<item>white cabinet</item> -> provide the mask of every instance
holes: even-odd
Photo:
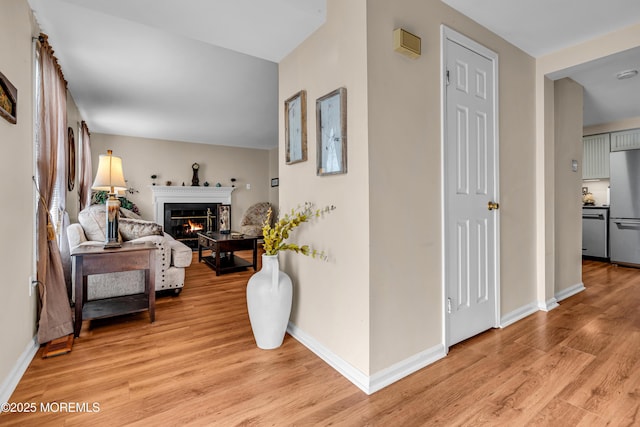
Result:
[[[600,134],[583,137],[583,179],[609,178],[609,164],[610,142],[610,133]]]
[[[640,149],[640,129],[633,129],[629,130],[621,131],[611,133],[611,151],[618,151],[636,149]]]

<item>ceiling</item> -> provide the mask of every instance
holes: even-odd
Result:
[[[278,145],[278,62],[323,24],[326,16],[325,0],[28,0],[43,31],[48,34],[69,85],[69,90],[92,132],[242,147],[270,149]],[[621,28],[640,22],[640,0],[442,0],[536,58],[541,56]],[[630,68],[640,68],[640,48],[554,74],[552,78],[571,77],[585,87],[585,126],[639,116],[640,77],[621,81],[614,79],[616,72]]]
[[[272,148],[278,145],[278,62],[321,25],[325,18],[325,0],[29,0],[40,27],[47,34],[68,82],[68,89],[92,132],[252,148]]]

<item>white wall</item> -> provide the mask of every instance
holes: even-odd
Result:
[[[193,175],[191,165],[198,162],[200,166],[198,176],[201,187],[206,180],[213,186],[219,182],[223,186],[232,186],[230,178],[236,178],[236,189],[232,194],[232,229],[238,228],[242,217],[247,208],[253,204],[270,200],[270,189],[269,150],[264,150],[218,146],[213,145],[91,133],[92,162],[94,170],[97,166],[100,153],[105,155],[108,149],[113,150],[113,154],[122,158],[125,178],[129,186],[134,188],[139,192],[132,194],[125,194],[127,198],[137,205],[144,219],[153,220],[154,214],[151,189],[152,181],[151,174],[157,175],[157,185],[165,185],[166,181],[171,181],[173,185],[191,185]],[[247,183],[251,188],[247,189]]]
[[[33,347],[33,338],[36,332],[36,297],[28,294],[28,278],[34,271],[34,206],[35,194],[31,177],[34,173],[33,162],[33,102],[32,43],[33,29],[30,8],[25,0],[3,0],[0,4],[0,70],[18,90],[17,124],[12,124],[0,117],[0,140],[3,150],[1,158],[0,181],[10,184],[3,187],[3,198],[5,205],[0,211],[0,234],[2,241],[0,248],[0,287],[2,294],[0,301],[0,337],[2,344],[0,355],[0,403],[5,402],[22,372],[21,363],[29,363],[30,359],[25,351]]]

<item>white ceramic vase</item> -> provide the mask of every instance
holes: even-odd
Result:
[[[292,305],[292,281],[287,274],[279,270],[278,255],[268,255],[262,254],[262,268],[250,278],[247,287],[247,303],[251,326],[258,347],[262,349],[272,349],[280,347],[283,341],[288,323]]]

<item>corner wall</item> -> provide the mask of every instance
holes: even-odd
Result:
[[[327,22],[308,38],[279,64],[279,141],[280,209],[287,210],[307,201],[313,202],[319,207],[334,205],[338,208],[324,218],[312,224],[305,224],[294,232],[291,241],[309,244],[328,253],[330,259],[325,262],[293,254],[280,255],[281,266],[291,277],[294,283],[294,300],[291,322],[304,335],[312,337],[315,343],[346,362],[351,369],[365,375],[369,375],[369,256],[370,240],[369,217],[369,159],[368,154],[366,0],[327,0]],[[340,87],[347,88],[347,173],[333,176],[316,176],[316,117],[315,100]],[[308,161],[290,165],[285,164],[284,133],[284,101],[302,89],[307,90],[307,107]]]
[[[0,181],[11,184],[3,187],[3,200],[11,202],[2,209],[0,216],[0,233],[3,243],[0,247],[0,272],[2,270],[0,308],[0,336],[2,340],[2,349],[0,353],[0,404],[6,401],[29,363],[38,346],[33,341],[36,331],[36,295],[29,296],[28,279],[31,274],[35,276],[34,259],[35,214],[34,209],[35,193],[31,177],[34,173],[33,132],[33,100],[32,36],[36,34],[27,0],[3,0],[0,4],[0,51],[2,55],[0,70],[18,90],[17,124],[12,124],[0,117],[0,137],[4,154],[0,161]]]
[[[554,154],[555,160],[555,211],[554,218],[555,266],[554,295],[558,295],[569,289],[582,287],[582,204],[581,196],[583,147],[582,137],[583,109],[583,87],[571,79],[566,78],[554,82],[555,146]],[[580,166],[577,172],[572,171],[572,160],[577,160]]]

